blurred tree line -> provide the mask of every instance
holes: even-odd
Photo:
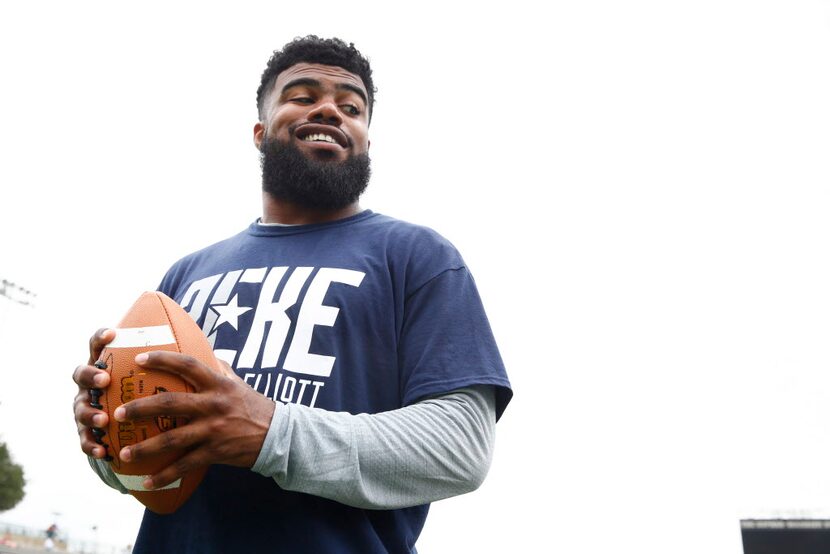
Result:
[[[11,509],[23,499],[25,481],[22,467],[12,461],[6,443],[0,443],[0,512]]]

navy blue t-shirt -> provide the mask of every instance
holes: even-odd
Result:
[[[353,414],[384,412],[409,405],[421,399],[476,384],[495,385],[499,417],[513,394],[472,277],[455,247],[432,230],[368,211],[330,223],[295,226],[265,226],[254,223],[242,233],[181,259],[168,271],[159,288],[185,308],[203,329],[218,357],[226,360],[249,386],[275,400]],[[191,498],[174,514],[163,516],[146,511],[135,549],[135,553],[351,553],[412,552],[428,512],[428,505],[395,510],[364,510],[315,496],[282,490],[274,480],[245,469],[215,464]]]

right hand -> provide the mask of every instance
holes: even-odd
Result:
[[[73,374],[73,379],[78,386],[78,392],[74,401],[74,415],[77,427],[82,451],[93,458],[102,459],[107,455],[105,447],[97,443],[92,432],[93,427],[105,429],[109,418],[106,412],[94,408],[90,405],[91,399],[89,389],[103,389],[110,385],[110,376],[108,372],[92,365],[99,357],[104,347],[115,338],[115,332],[110,328],[101,328],[89,339],[89,359],[86,365],[81,365],[76,368]],[[118,453],[109,453],[111,457]]]

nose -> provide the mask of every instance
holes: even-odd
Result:
[[[311,121],[315,121],[337,126],[341,125],[343,120],[339,112],[338,108],[333,100],[321,100],[308,114],[307,118]]]

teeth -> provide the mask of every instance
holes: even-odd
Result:
[[[319,141],[331,143],[335,144],[336,142],[331,136],[323,134],[312,134],[303,138],[303,141],[307,141],[312,142]]]

